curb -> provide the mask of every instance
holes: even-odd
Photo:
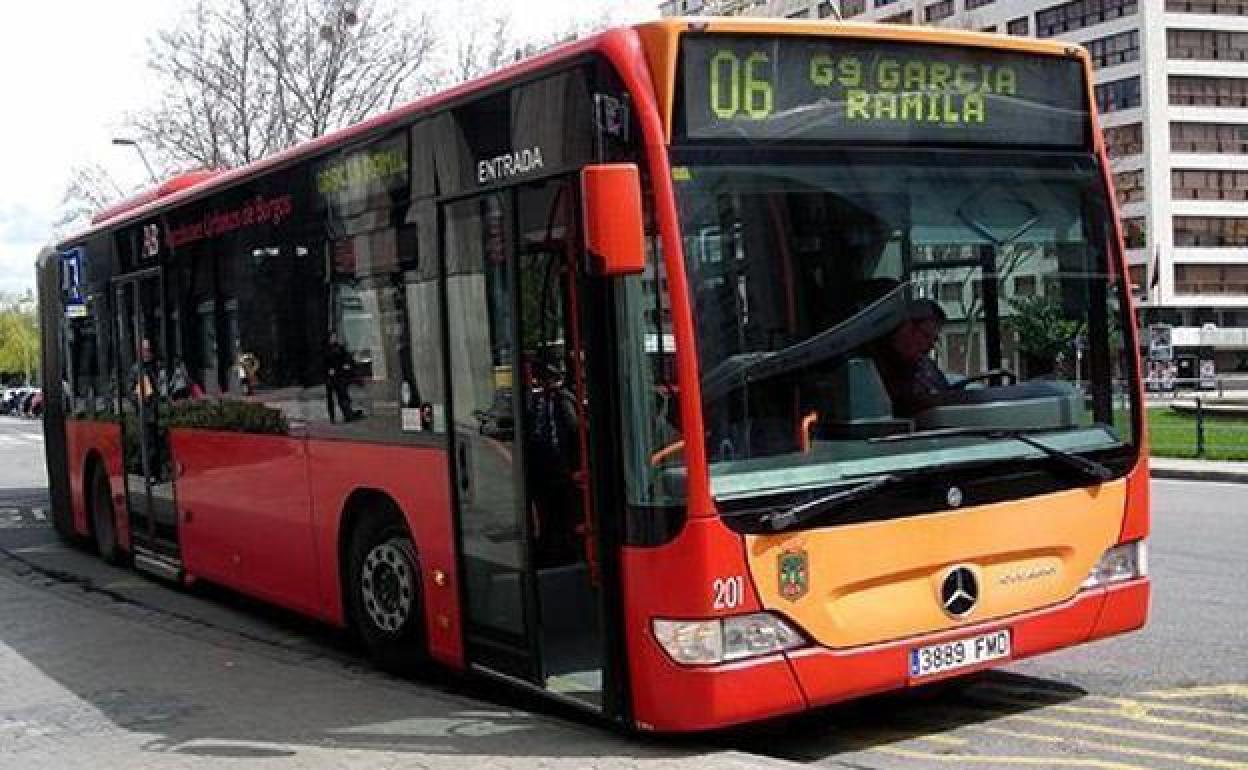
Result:
[[[1234,470],[1163,468],[1151,467],[1149,476],[1154,479],[1216,482],[1233,483],[1248,483],[1248,473]]]

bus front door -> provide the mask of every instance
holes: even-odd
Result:
[[[579,252],[575,179],[567,178],[503,190],[445,206],[442,215],[453,413],[452,460],[464,585],[467,653],[470,663],[527,682],[591,708],[602,710],[605,651],[596,530],[588,484],[589,395],[585,380],[586,352],[581,344],[577,265]]]
[[[175,467],[168,442],[169,367],[173,364],[167,344],[165,304],[160,270],[155,269],[117,279],[114,284],[119,358],[119,411],[122,416],[124,476],[132,551],[136,567],[170,579],[179,579],[181,572],[174,488]]]

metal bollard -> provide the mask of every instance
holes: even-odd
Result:
[[[1203,400],[1198,396],[1195,400],[1196,406],[1196,456],[1199,458],[1204,456],[1205,448],[1205,436],[1204,423]]]

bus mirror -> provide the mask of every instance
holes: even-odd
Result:
[[[585,167],[581,174],[584,227],[592,268],[596,273],[606,276],[620,276],[643,273],[645,262],[644,233],[639,170],[635,164],[599,164]]]

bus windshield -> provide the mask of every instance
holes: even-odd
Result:
[[[1033,442],[1000,440],[994,429],[1043,436],[1045,446],[1076,455],[1132,445],[1124,284],[1111,262],[1110,209],[1096,164],[1089,155],[959,151],[823,152],[755,148],[691,148],[678,153],[674,172],[698,347],[707,454],[716,498],[810,488],[939,466],[1044,458]]]

